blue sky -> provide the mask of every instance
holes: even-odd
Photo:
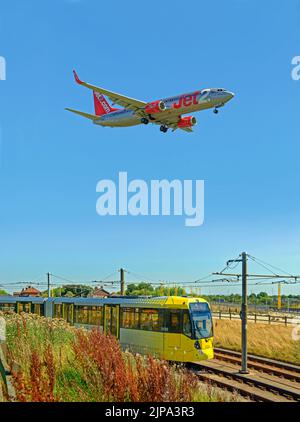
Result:
[[[300,18],[300,2],[239,0],[191,1],[153,1],[147,4],[136,1],[101,2],[94,0],[26,0],[2,4],[0,18],[0,53],[7,61],[7,81],[0,81],[0,115],[1,137],[0,164],[0,249],[1,263],[0,282],[32,280],[48,271],[79,281],[99,279],[121,266],[159,280],[191,281],[223,267],[226,260],[245,250],[292,273],[300,273],[299,118],[300,83],[291,79],[291,59],[299,54]],[[198,123],[193,134],[182,132],[163,134],[153,125],[121,129],[100,128],[65,111],[65,106],[93,112],[91,92],[75,84],[72,77],[73,68],[87,81],[144,101],[208,87],[226,87],[237,95],[216,117],[210,110],[197,114]],[[96,184],[101,178],[117,180],[118,171],[127,171],[130,179],[205,179],[205,224],[195,228],[184,227],[184,217],[101,217],[96,214]],[[300,288],[292,287],[284,291],[300,292]]]

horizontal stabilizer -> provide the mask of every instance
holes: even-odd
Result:
[[[86,118],[90,119],[91,120],[95,120],[99,118],[99,116],[91,114],[76,110],[68,108],[65,109],[67,110],[74,113]]]

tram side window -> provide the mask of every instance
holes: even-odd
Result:
[[[54,318],[63,318],[62,309],[62,304],[55,304],[54,307]]]
[[[103,324],[103,316],[102,307],[98,306],[93,306],[89,308],[90,317],[89,320],[89,324],[97,326],[102,326]]]
[[[18,302],[18,311],[19,313],[23,312],[27,313],[31,313],[31,302]]]
[[[15,310],[15,304],[11,303],[0,303],[0,311],[7,312],[14,312]]]
[[[154,331],[164,331],[164,310],[160,309],[161,310],[158,310],[156,318],[153,321],[153,325]]]
[[[181,311],[179,310],[169,310],[167,314],[167,324],[168,332],[175,333],[179,333],[182,331],[181,328]]]
[[[163,313],[161,310],[155,309],[141,309],[140,320],[140,328],[141,330],[152,331],[162,331],[163,321]]]
[[[84,324],[89,324],[89,311],[87,306],[75,306],[75,320],[73,320],[77,323]]]
[[[33,310],[34,314],[36,314],[42,316],[44,315],[43,306],[44,305],[38,304],[34,304],[33,306]]]
[[[139,308],[122,308],[121,311],[121,328],[139,329]]]

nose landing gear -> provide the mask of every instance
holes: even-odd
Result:
[[[213,112],[216,114],[218,114],[219,110],[218,109],[224,106],[225,103],[221,103],[216,105],[215,106]]]
[[[160,131],[164,133],[166,133],[168,131],[168,127],[164,125],[161,125],[160,127]]]

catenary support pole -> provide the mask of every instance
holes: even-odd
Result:
[[[50,283],[50,274],[48,271],[47,276],[47,286],[48,298],[52,297],[51,296]]]
[[[247,360],[247,315],[248,311],[247,306],[247,253],[243,251],[242,256],[242,304],[241,315],[242,323],[241,321],[242,327],[242,364],[241,368],[240,373],[246,374],[248,373]]]
[[[120,270],[120,287],[121,295],[124,296],[125,296],[125,281],[124,270],[122,267]]]

